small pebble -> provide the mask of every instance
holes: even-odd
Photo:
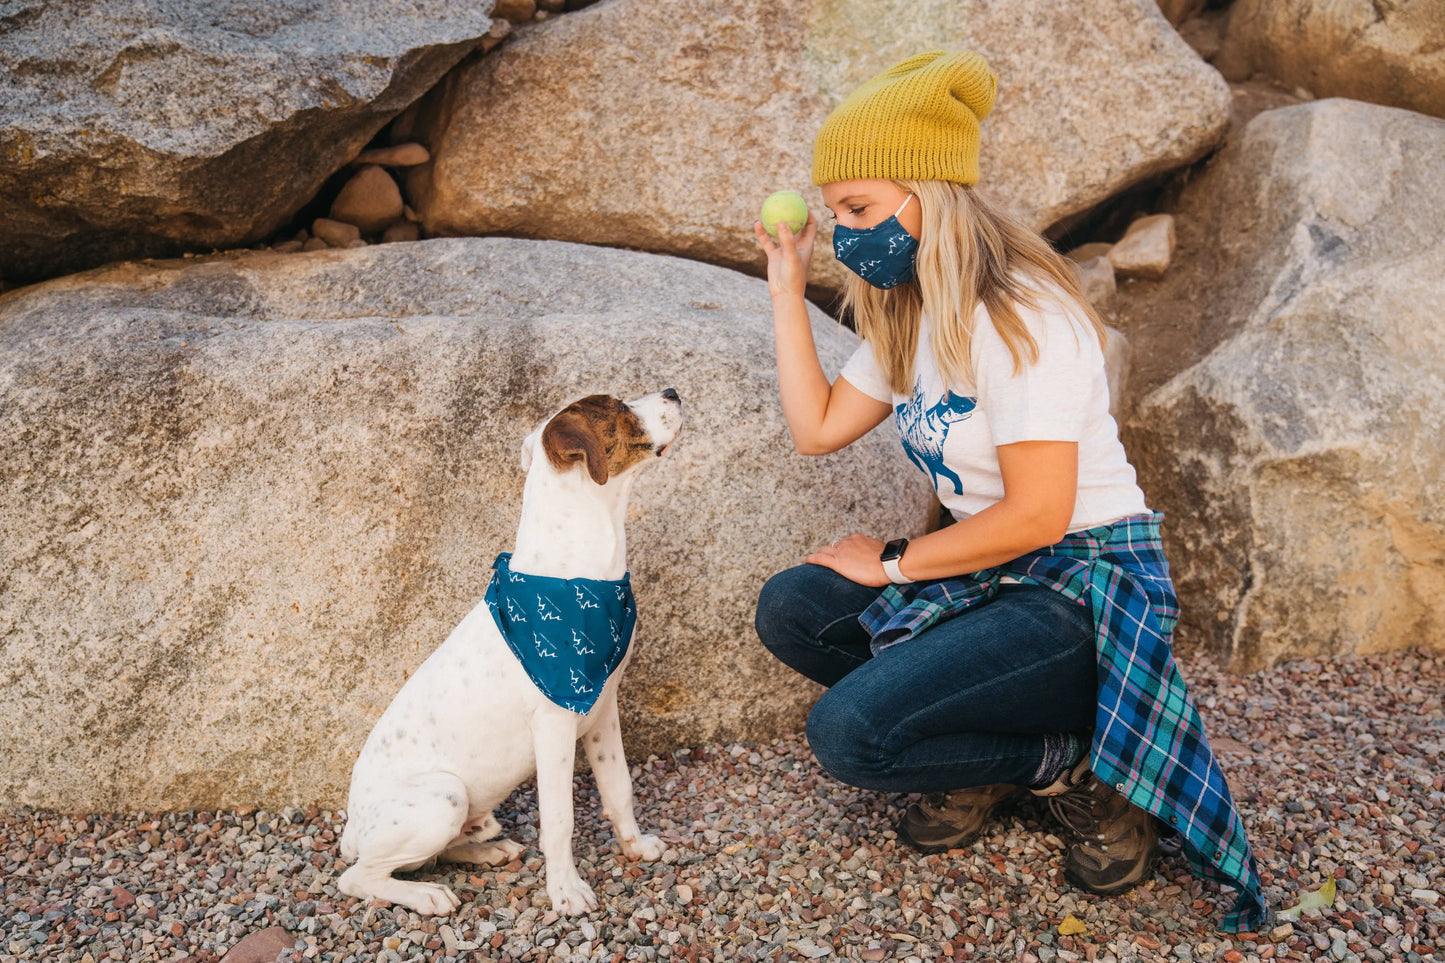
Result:
[[[356,225],[328,218],[318,218],[313,221],[312,228],[312,240],[306,242],[306,249],[312,249],[312,241],[321,240],[324,244],[332,247],[343,248],[361,237],[361,231]]]
[[[418,240],[420,236],[420,228],[418,224],[410,221],[403,220],[387,227],[383,232],[381,238],[382,243],[405,242]]]
[[[364,151],[353,162],[359,165],[374,165],[394,167],[414,166],[426,163],[430,160],[430,152],[421,144],[408,142]]]

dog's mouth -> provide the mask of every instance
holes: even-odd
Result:
[[[670,450],[675,446],[681,434],[681,428],[679,428],[670,441],[657,449],[657,457],[661,458],[667,455]]]

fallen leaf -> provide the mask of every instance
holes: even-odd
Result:
[[[1071,914],[1067,914],[1062,922],[1059,924],[1058,931],[1061,936],[1067,936],[1081,934],[1087,931],[1087,927],[1080,921]]]
[[[1301,915],[1314,911],[1322,912],[1333,907],[1336,890],[1335,878],[1331,876],[1318,889],[1304,893],[1296,905],[1279,911],[1277,915],[1280,919],[1298,919]]]

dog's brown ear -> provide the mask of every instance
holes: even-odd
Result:
[[[593,481],[599,485],[605,484],[608,477],[608,464],[604,443],[598,435],[592,422],[575,406],[569,406],[550,420],[541,434],[542,447],[550,463],[560,472],[569,469],[574,462],[581,460]]]

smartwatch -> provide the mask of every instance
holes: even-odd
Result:
[[[880,556],[880,560],[885,573],[893,584],[909,584],[915,581],[902,573],[900,567],[900,561],[909,543],[908,539],[900,538],[887,542]]]

